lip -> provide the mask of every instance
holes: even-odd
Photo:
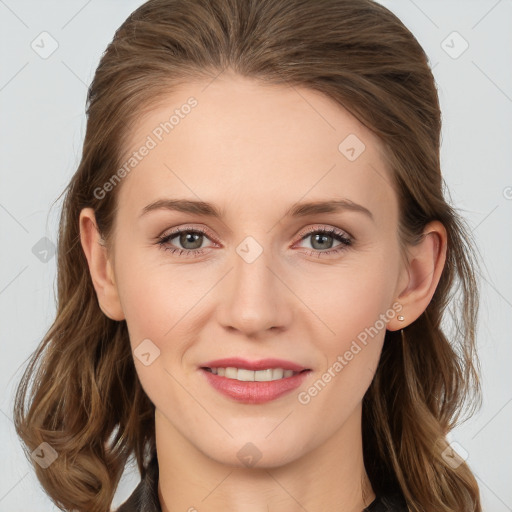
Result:
[[[246,382],[217,375],[210,372],[203,368],[200,368],[200,373],[204,375],[210,385],[215,389],[224,395],[240,403],[251,404],[260,404],[274,400],[299,387],[312,370],[306,370],[289,377],[273,381],[266,381],[262,382],[252,381]],[[276,367],[283,368],[282,366],[274,366]],[[239,369],[243,366],[237,366]],[[292,368],[284,368],[285,369],[294,369]],[[269,369],[269,366],[264,367]]]
[[[205,367],[210,368],[223,368],[232,367],[256,371],[273,368],[281,368],[285,370],[291,370],[296,372],[300,372],[308,368],[306,368],[296,363],[290,361],[279,359],[269,358],[256,361],[250,361],[240,358],[227,358],[206,362],[201,365],[201,369]]]

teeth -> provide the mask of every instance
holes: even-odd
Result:
[[[237,379],[238,371],[236,368],[231,367],[227,367],[225,370],[225,375],[224,375],[226,378]]]
[[[289,370],[284,370],[281,368],[268,369],[255,371],[230,367],[225,368],[210,368],[211,372],[217,375],[232,379],[246,382],[253,381],[261,382],[278,380],[284,378],[290,377],[295,374],[300,373]]]

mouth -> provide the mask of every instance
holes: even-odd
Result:
[[[199,368],[220,376],[241,381],[248,382],[252,381],[259,382],[264,382],[288,378],[310,369],[306,368],[298,363],[281,359],[269,358],[255,361],[251,361],[236,357],[232,357],[206,362]]]
[[[238,358],[232,358],[208,362],[198,368],[212,387],[225,396],[238,402],[250,404],[259,404],[273,400],[292,391],[302,384],[312,370],[293,362],[273,359],[269,359],[252,362]]]
[[[271,368],[255,371],[242,368],[232,367],[201,367],[201,369],[216,375],[230,379],[246,382],[268,382],[292,377],[298,374],[311,371],[312,370],[307,369],[296,371],[280,368]]]

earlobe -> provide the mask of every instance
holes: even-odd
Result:
[[[401,329],[415,321],[425,310],[429,304],[434,294],[440,279],[446,261],[447,233],[442,223],[438,221],[432,221],[425,227],[421,241],[417,245],[410,247],[410,257],[407,269],[408,279],[404,288],[398,290],[397,300],[402,304],[402,309],[397,317],[390,321],[387,328],[391,331]],[[398,320],[398,316],[403,316],[403,320]]]
[[[113,320],[120,321],[125,319],[119,298],[117,287],[115,282],[112,264],[108,256],[108,252],[98,230],[96,223],[94,210],[91,208],[85,208],[81,211],[79,222],[81,244],[86,257],[93,285],[95,289],[99,305],[104,314]]]

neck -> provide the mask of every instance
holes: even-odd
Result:
[[[206,455],[181,434],[166,417],[157,410],[155,416],[156,442],[159,470],[158,491],[162,512],[190,511],[231,512],[242,510],[246,512],[297,512],[325,510],[337,510],[347,512],[361,512],[376,498],[364,467],[362,448],[361,425],[361,406],[359,406],[339,430],[321,444],[308,451],[303,451],[298,458],[285,464],[266,467],[263,463],[253,467],[237,467],[220,462]]]

